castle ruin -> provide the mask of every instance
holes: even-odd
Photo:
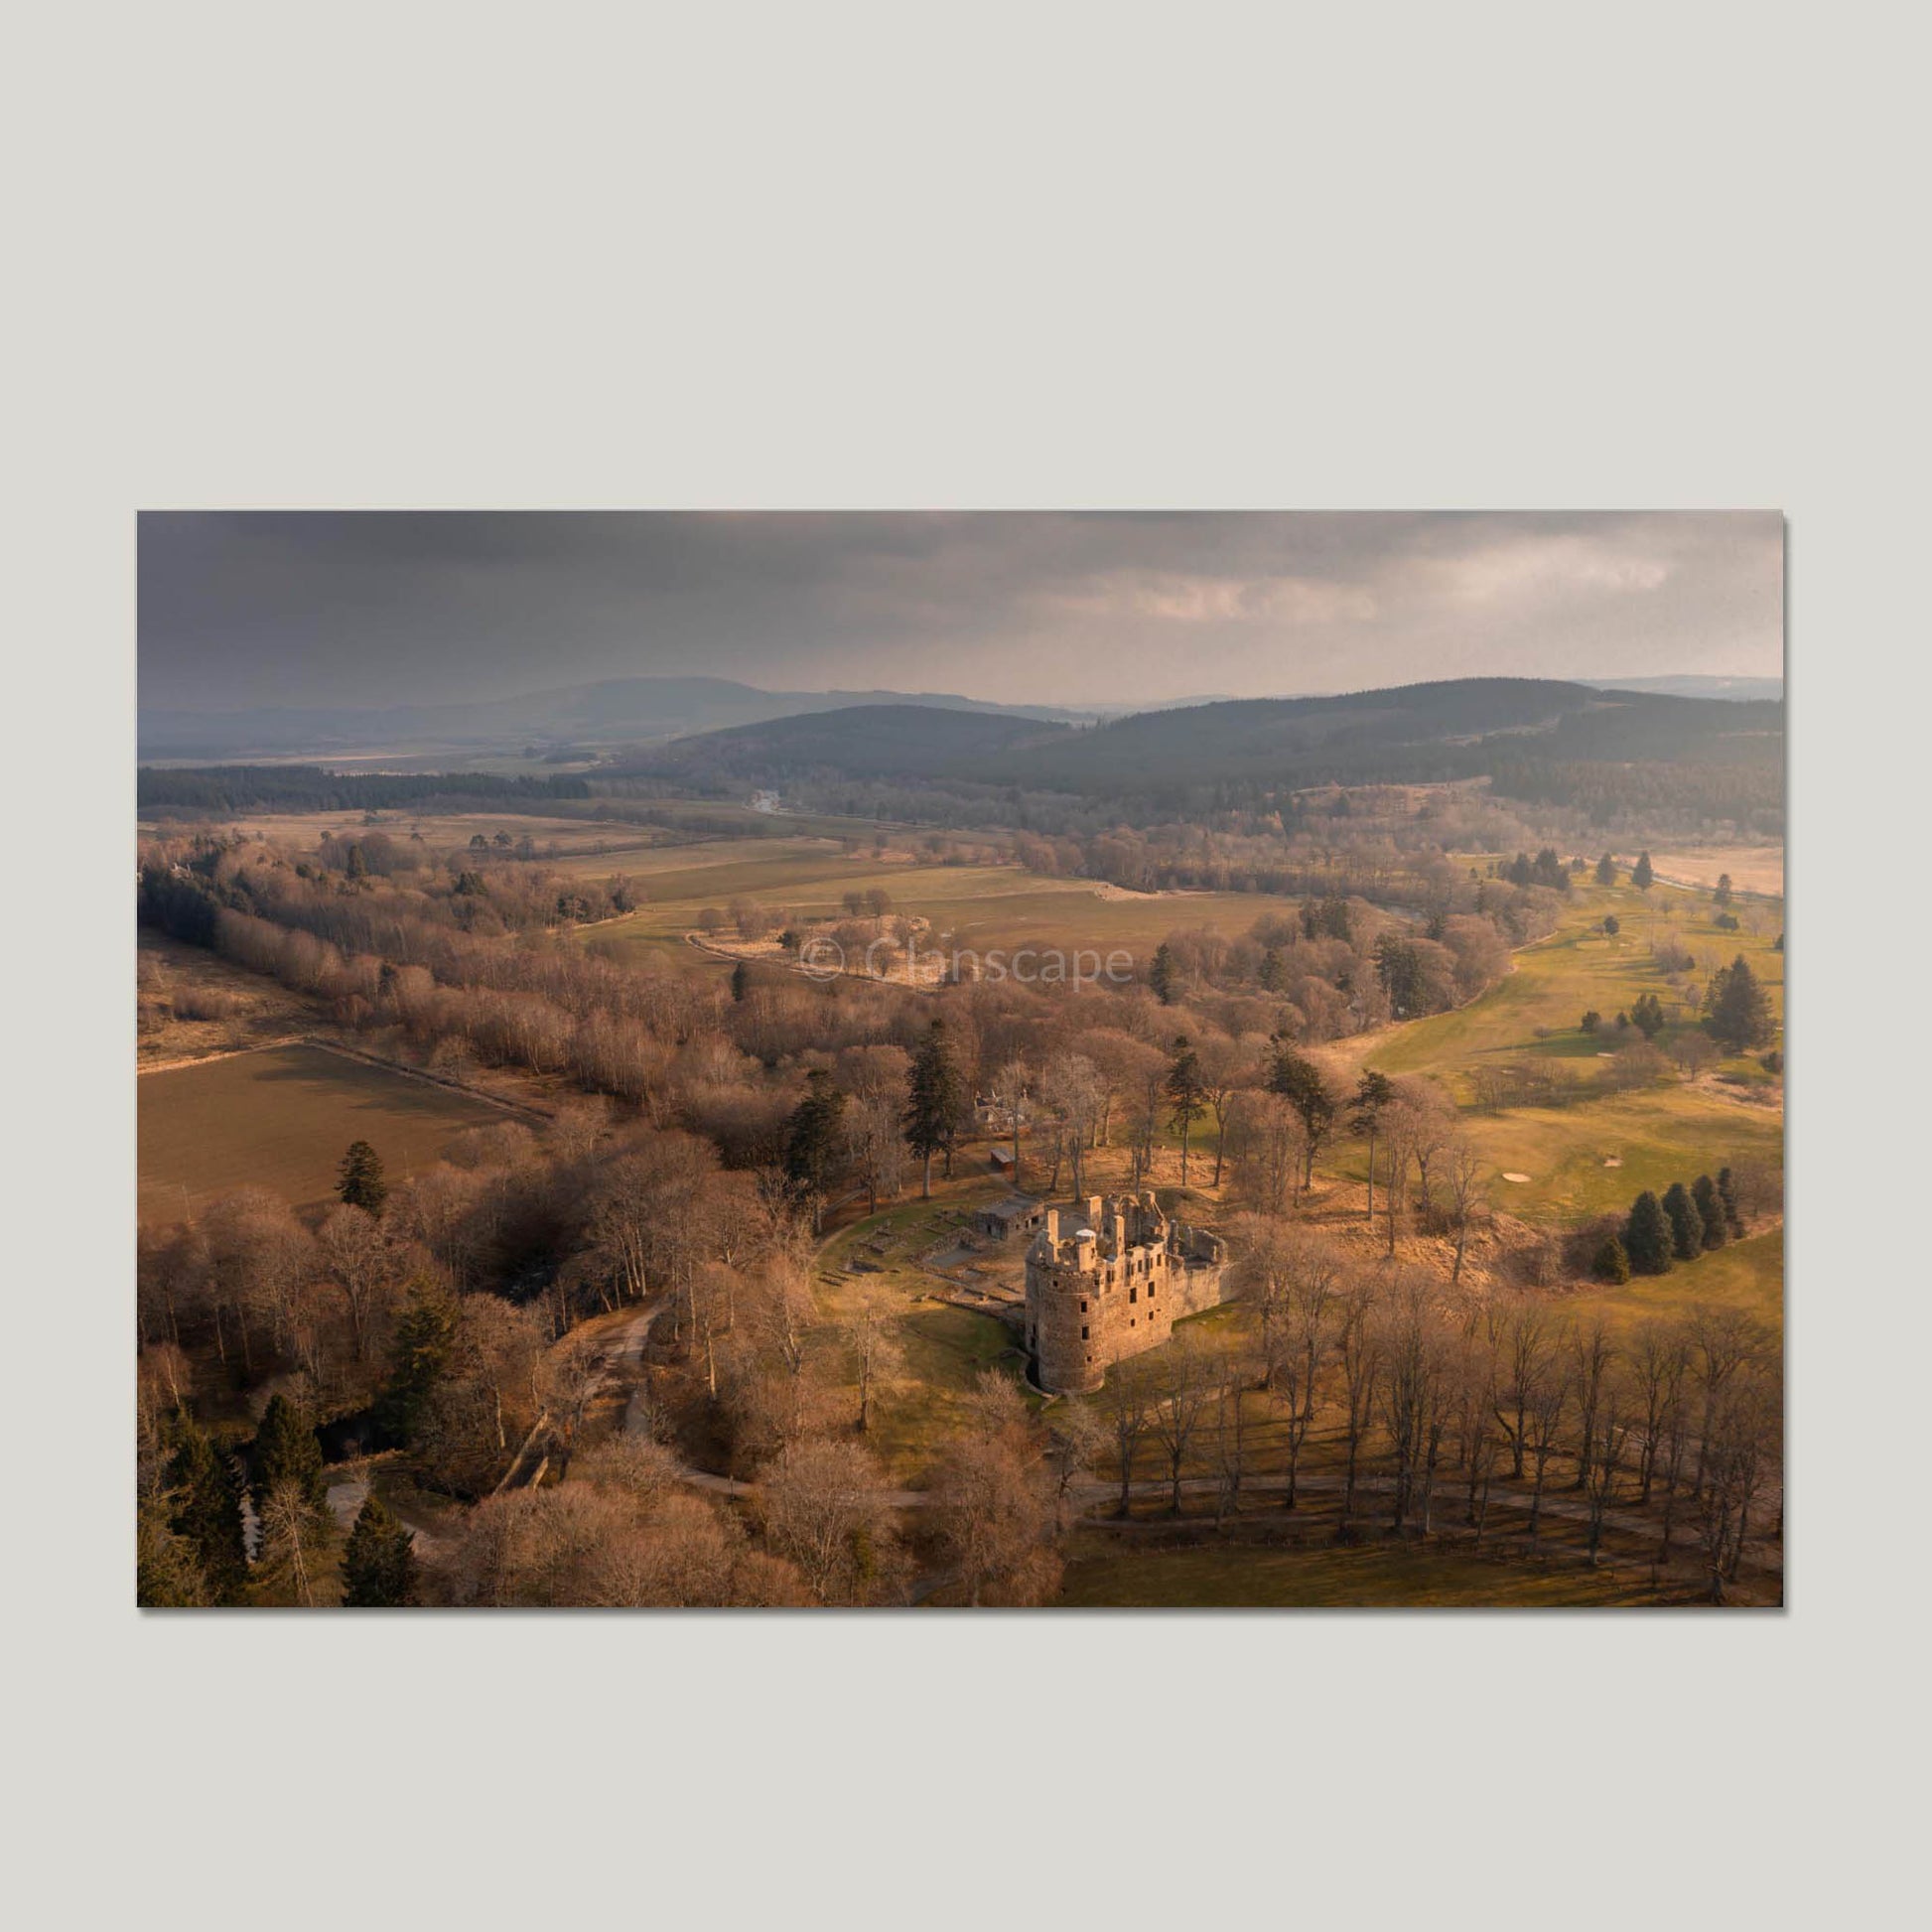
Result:
[[[1151,1189],[1139,1193],[1093,1197],[1073,1208],[1049,1207],[1026,1257],[1026,1337],[1039,1387],[1050,1392],[1085,1393],[1099,1388],[1110,1365],[1168,1340],[1174,1320],[1219,1305],[1224,1298],[1225,1243],[1211,1232],[1168,1219]]]

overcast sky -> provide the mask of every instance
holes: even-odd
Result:
[[[708,673],[773,689],[884,688],[951,692],[1001,701],[1150,703],[1198,694],[1292,695],[1476,674],[1617,677],[1694,673],[1776,675],[1781,671],[1782,521],[1775,513],[1556,514],[169,514],[140,518],[140,694],[144,706],[209,711],[273,704],[360,705],[495,697],[623,675]]]

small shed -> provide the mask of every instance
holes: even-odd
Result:
[[[990,1166],[994,1173],[1011,1178],[1015,1172],[1015,1157],[1012,1149],[1007,1147],[996,1147],[991,1151]]]
[[[1031,1234],[1043,1224],[1043,1207],[1041,1203],[1021,1195],[1013,1195],[1000,1202],[975,1210],[972,1223],[975,1232],[991,1239],[1004,1240],[1016,1232]]]

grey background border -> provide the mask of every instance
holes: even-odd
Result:
[[[15,1758],[27,1771],[13,1888],[37,1922],[199,1915],[183,1820],[201,1820],[226,1895],[291,1926],[411,1917],[524,1925],[539,1912],[972,1923],[994,1912],[1169,1924],[1215,1909],[1381,1924],[1486,1922],[1512,1902],[1574,1925],[1890,1918],[1915,1765],[1899,1732],[1917,1558],[1907,1440],[1925,1354],[1916,1121],[1869,937],[1877,920],[1908,950],[1924,917],[1884,886],[1911,873],[1921,764],[1924,507],[1923,26],[1903,7],[1269,7],[357,8],[291,16],[195,4],[36,14],[19,33],[7,598],[14,845],[10,1283]],[[1781,507],[1789,516],[1793,931],[1791,1363],[1795,1609],[1783,1616],[698,1619],[137,1619],[130,1602],[131,940],[127,895],[136,507]]]

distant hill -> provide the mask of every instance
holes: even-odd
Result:
[[[644,757],[644,767],[666,776],[703,767],[741,779],[776,778],[813,768],[850,775],[973,779],[1089,793],[1250,777],[1290,783],[1425,781],[1479,775],[1499,762],[1525,759],[1647,761],[1776,761],[1783,706],[1604,691],[1583,684],[1531,679],[1468,679],[1331,696],[1228,701],[1135,713],[1080,731],[1036,721],[969,714],[920,714],[902,706],[870,706],[726,730],[683,740]]]
[[[373,708],[266,707],[219,714],[144,708],[138,722],[139,755],[143,759],[375,754],[476,753],[570,747],[597,749],[654,743],[781,717],[884,704],[1067,722],[1095,715],[1050,707],[1005,706],[948,694],[870,691],[772,692],[716,677],[637,676],[526,694],[512,699]]]
[[[858,779],[973,777],[992,760],[1024,759],[1034,753],[1050,761],[1051,751],[1081,736],[1065,724],[1023,716],[898,703],[849,707],[735,727],[685,739],[642,755],[635,767],[649,774],[702,785],[733,781],[767,781],[782,786],[806,774],[831,774]]]
[[[1131,815],[1181,813],[1331,784],[1428,783],[1486,777],[1505,795],[1580,807],[1602,819],[1660,798],[1707,818],[1769,826],[1782,812],[1783,704],[1605,690],[1577,682],[1499,678],[1455,680],[1324,697],[1229,701],[1134,714],[1084,729],[1006,717],[864,707],[697,736],[642,754],[635,771],[702,787],[840,779],[980,791],[995,787],[1078,795]]]
[[[1086,732],[1052,759],[1063,787],[1086,790],[1253,779],[1302,785],[1335,782],[1432,782],[1482,775],[1525,762],[1777,763],[1781,758],[1782,705],[1726,702],[1644,693],[1606,693],[1583,684],[1531,679],[1464,679],[1326,697],[1239,701],[1131,716]],[[1044,781],[1036,759],[1029,775]]]
[[[1782,677],[1694,675],[1686,674],[1634,679],[1586,679],[1581,681],[1595,689],[1609,691],[1631,691],[1734,701],[1783,700],[1784,688]]]

